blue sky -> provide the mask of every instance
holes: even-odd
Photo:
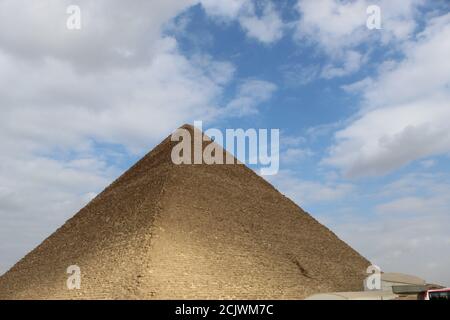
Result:
[[[205,128],[280,128],[281,161],[280,172],[268,180],[383,270],[416,274],[428,280],[450,285],[450,235],[450,176],[449,172],[450,132],[448,124],[450,93],[450,4],[444,1],[403,0],[399,1],[323,1],[172,0],[166,1],[136,1],[136,6],[127,6],[119,1],[74,1],[81,9],[82,29],[74,31],[65,28],[67,1],[43,1],[39,4],[0,1],[0,29],[12,31],[0,34],[0,139],[4,151],[0,156],[0,274],[40,242],[127,168],[179,125],[201,119]],[[381,8],[381,30],[366,28],[368,6],[374,4]]]

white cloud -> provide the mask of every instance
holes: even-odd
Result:
[[[306,138],[305,138],[302,136],[297,136],[285,134],[283,131],[280,138],[281,138],[280,144],[281,142],[281,147],[296,147],[306,142]]]
[[[255,8],[252,7],[251,12],[240,16],[239,21],[242,27],[246,32],[248,36],[256,39],[264,43],[269,44],[274,42],[282,38],[283,34],[284,24],[280,16],[271,3],[267,1],[262,9],[262,13],[259,17],[255,12]]]
[[[280,158],[281,161],[287,164],[297,164],[303,159],[309,157],[311,157],[314,153],[313,151],[307,148],[289,148],[287,149],[281,153]]]
[[[378,195],[385,198],[390,197],[402,198],[411,195],[419,194],[423,196],[432,196],[436,194],[443,194],[447,191],[449,186],[448,182],[448,175],[441,173],[409,173],[394,181],[383,186],[383,189],[378,192]]]
[[[450,128],[446,119],[450,119],[450,94],[448,89],[450,84],[450,44],[447,40],[450,36],[450,14],[430,20],[424,31],[413,41],[405,42],[404,47],[405,59],[399,63],[381,70],[379,76],[360,88],[366,103],[359,117],[344,128],[336,133],[336,142],[330,151],[330,156],[323,162],[342,169],[348,176],[357,176],[385,174],[414,160],[450,152]]]
[[[384,67],[381,71],[378,81],[364,92],[364,96],[370,105],[377,106],[383,106],[389,104],[398,104],[410,101],[413,101],[425,96],[437,93],[448,92],[446,89],[450,79],[450,63],[447,58],[450,51],[450,45],[447,40],[450,33],[450,13],[431,19],[428,23],[423,32],[419,33],[416,40],[406,42],[403,46],[404,60],[396,64],[390,62],[389,67]]]
[[[341,238],[367,257],[374,263],[382,267],[382,271],[407,273],[420,276],[428,281],[445,285],[450,285],[450,276],[448,272],[448,266],[450,262],[450,258],[447,252],[450,245],[450,239],[447,233],[450,223],[448,216],[432,214],[411,218],[404,214],[399,218],[390,216],[382,219],[370,220],[363,220],[356,217],[346,223],[330,225]]]
[[[386,43],[392,41],[402,41],[408,39],[413,33],[416,26],[416,22],[414,18],[417,9],[423,2],[422,0],[396,1],[383,0],[373,1],[364,0],[348,1],[327,0],[317,1],[299,0],[297,4],[297,9],[300,15],[300,18],[297,23],[297,32],[296,36],[300,39],[311,41],[318,44],[329,53],[335,54],[341,50],[354,48],[364,42],[379,41]],[[382,24],[382,31],[370,30],[366,27],[366,23],[368,16],[366,9],[371,5],[377,5],[381,8]]]
[[[432,159],[426,159],[428,160],[424,160],[420,162],[421,166],[426,169],[430,169],[431,168],[436,164],[436,161]]]
[[[385,174],[406,164],[416,159],[450,151],[450,134],[446,120],[450,115],[448,104],[449,98],[436,96],[423,99],[408,104],[378,109],[367,113],[344,129],[336,133],[337,142],[331,149],[329,157],[325,159],[324,163],[343,169],[346,174],[353,177]]]
[[[422,0],[394,1],[386,0],[382,0],[377,2],[381,9],[382,27],[383,32],[379,34],[381,43],[386,44],[396,42],[401,42],[412,38],[418,25],[417,19],[415,19],[419,14],[419,10],[426,2]]]
[[[341,77],[355,72],[359,70],[364,60],[362,55],[356,51],[350,50],[345,53],[345,57],[341,66],[338,67],[332,64],[328,64],[323,68],[321,76],[324,78],[329,79],[336,77]]]
[[[341,122],[334,122],[332,123],[322,124],[320,125],[309,127],[306,132],[307,135],[309,139],[314,140],[324,136],[330,135],[337,129],[343,126]]]
[[[285,25],[282,20],[280,15],[271,1],[268,0],[255,2],[251,0],[228,0],[224,1],[208,0],[201,0],[201,3],[206,11],[209,15],[231,21],[235,20],[238,22],[249,38],[253,38],[265,44],[269,44],[277,41],[282,38]]]
[[[219,110],[219,114],[225,117],[232,117],[234,116],[239,117],[256,114],[259,112],[258,106],[270,99],[277,88],[273,83],[261,80],[250,79],[244,81],[239,87],[235,98],[227,104],[225,108]]]
[[[39,243],[79,209],[95,196],[95,192],[106,186],[117,174],[116,170],[97,158],[82,158],[75,161],[66,162],[35,156],[4,153],[0,157],[0,245],[0,274],[7,270],[15,262]]]
[[[428,281],[445,285],[450,285],[450,273],[448,267],[450,263],[450,257],[447,253],[450,245],[450,237],[447,232],[450,225],[449,209],[450,205],[450,186],[447,175],[426,175],[410,174],[395,181],[379,190],[381,197],[388,197],[392,199],[380,201],[375,207],[376,216],[369,216],[360,212],[351,214],[344,218],[336,216],[329,216],[330,223],[337,234],[374,263],[382,267],[383,271],[408,273],[420,276]]]
[[[285,85],[289,87],[297,87],[305,85],[312,82],[317,79],[320,73],[320,66],[314,65],[291,64],[287,64],[280,67],[279,69],[282,74]]]
[[[81,0],[76,3],[81,8],[82,29],[74,31],[66,29],[66,21],[69,15],[65,11],[74,1],[64,0],[55,2],[47,0],[32,2],[21,0],[17,1],[0,1],[0,30],[14,30],[14,32],[1,32],[0,37],[0,45],[3,50],[15,56],[33,60],[51,57],[62,61],[69,62],[83,71],[91,71],[110,66],[136,66],[147,63],[149,57],[158,52],[161,44],[160,30],[164,23],[194,2],[186,0],[173,0],[153,2],[142,0],[135,0],[132,5],[119,0],[101,0],[97,1]]]
[[[366,25],[366,10],[367,6],[364,1],[355,1],[343,3],[335,0],[311,1],[304,1],[300,0],[297,4],[297,9],[300,14],[300,18],[297,25],[297,36],[301,39],[318,43],[326,50],[330,52],[354,46],[362,41],[366,35],[365,31]]]
[[[213,16],[217,16],[226,18],[231,19],[235,19],[246,4],[247,6],[252,0],[201,0],[200,2],[208,14]]]
[[[82,74],[76,72],[65,63],[48,59],[37,65],[21,65],[20,61],[0,54],[0,64],[5,65],[5,71],[0,79],[5,85],[0,88],[2,104],[0,123],[4,139],[13,138],[59,146],[66,145],[72,147],[86,139],[95,139],[105,142],[123,144],[136,152],[148,147],[148,137],[158,138],[186,120],[202,117],[206,117],[214,111],[215,100],[220,96],[223,84],[227,82],[232,74],[232,65],[211,60],[191,61],[180,55],[173,48],[158,54],[146,65],[138,69],[110,69],[106,72]],[[5,82],[20,82],[20,86],[9,89]],[[170,95],[166,94],[170,89]]]
[[[373,85],[373,80],[369,77],[363,79],[353,83],[344,85],[341,88],[347,92],[350,93],[356,93],[361,92],[368,88],[369,86]]]
[[[330,59],[330,63],[325,66],[322,72],[322,77],[327,78],[341,77],[358,71],[367,52],[363,53],[360,44],[375,44],[395,46],[410,38],[416,28],[415,14],[417,9],[423,2],[422,0],[396,1],[382,0],[374,1],[364,0],[348,1],[326,0],[318,1],[298,0],[297,7],[300,17],[296,24],[295,38],[301,43],[305,41],[316,44],[321,48]],[[369,30],[366,25],[368,16],[366,9],[371,5],[378,5],[381,10],[382,30]]]
[[[270,182],[276,186],[278,190],[283,193],[298,204],[302,206],[307,206],[316,203],[320,203],[342,199],[351,193],[354,188],[354,186],[350,184],[331,181],[323,183],[310,180],[305,180],[298,178],[295,172],[288,170],[281,170],[278,174],[273,176],[267,177]]]

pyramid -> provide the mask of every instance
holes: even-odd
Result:
[[[253,171],[242,164],[212,164],[174,165],[171,160],[171,150],[174,145],[169,136],[139,161],[0,278],[0,299],[300,299],[319,292],[361,290],[368,261]],[[81,273],[81,288],[72,290],[67,289],[67,268],[72,265],[79,265]],[[193,132],[193,126],[186,125],[182,127]]]

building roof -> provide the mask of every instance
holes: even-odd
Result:
[[[381,276],[381,280],[383,281],[400,283],[412,285],[424,285],[426,284],[425,280],[422,279],[416,276],[400,273],[382,273]]]
[[[323,293],[312,295],[304,300],[393,300],[399,297],[391,291],[361,291],[359,292],[337,292]]]

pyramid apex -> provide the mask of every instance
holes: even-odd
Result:
[[[200,128],[188,123],[186,123],[182,125],[182,126],[175,130],[176,131],[182,129],[186,130],[192,134],[195,132],[200,133],[203,135],[204,135],[203,129],[200,126]]]
[[[194,128],[194,126],[192,124],[186,123],[184,124],[180,127],[178,128],[180,129],[184,129],[193,130]]]

